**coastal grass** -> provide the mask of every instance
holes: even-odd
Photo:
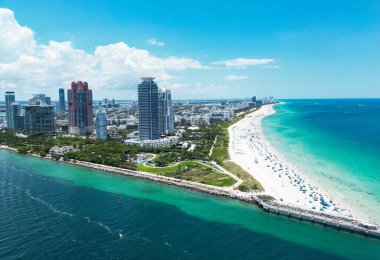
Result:
[[[276,199],[269,195],[258,195],[257,197],[263,201],[266,202],[271,202],[275,200]]]
[[[141,163],[137,165],[137,169],[140,171],[152,173],[159,175],[163,175],[168,177],[172,177],[189,181],[201,183],[221,187],[232,186],[236,181],[232,178],[216,170],[210,165],[204,163],[193,161],[185,161],[164,167],[157,167],[153,165],[145,163]]]
[[[253,176],[243,169],[240,166],[233,162],[224,162],[224,163],[223,167],[230,172],[238,177],[244,181],[244,182],[237,187],[240,191],[262,191],[264,190],[262,186]]]
[[[219,163],[217,164],[223,165],[223,161],[231,159],[230,158],[228,150],[229,142],[228,129],[224,125],[226,124],[222,124],[221,129],[217,137],[212,154],[211,155],[211,159],[217,162]]]

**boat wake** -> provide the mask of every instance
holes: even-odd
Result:
[[[31,193],[29,189],[28,188],[25,192],[26,195],[32,199],[46,206],[53,212],[57,214],[65,215],[71,217],[71,218],[75,216],[76,215],[65,211],[63,211],[59,210],[53,206],[42,199],[34,196]],[[78,215],[79,218],[82,218],[86,220],[89,224],[93,224],[98,226],[104,229],[110,234],[115,234],[109,226],[104,223],[100,221],[94,221],[89,218],[91,217],[86,216],[82,216]],[[120,236],[120,234],[118,231],[118,236]]]
[[[57,214],[64,215],[71,217],[75,216],[74,215],[74,214],[69,213],[65,211],[61,211],[56,208],[42,199],[37,197],[35,197],[31,194],[29,189],[28,188],[25,192],[26,195],[30,198],[46,206],[47,207],[53,212]]]
[[[56,214],[66,216],[70,218],[71,220],[75,221],[74,216],[79,218],[80,219],[84,219],[90,224],[96,225],[102,228],[107,231],[108,234],[113,234],[117,235],[120,239],[124,239],[123,230],[118,230],[114,232],[110,227],[103,222],[101,221],[97,221],[91,220],[91,218],[87,216],[84,216],[78,215],[58,209],[44,200],[38,197],[34,196],[33,195],[29,189],[24,190],[25,189],[21,189],[18,185],[0,180],[0,184],[3,186],[9,186],[13,187],[18,190],[23,190],[26,195],[31,199],[45,206],[51,211]]]

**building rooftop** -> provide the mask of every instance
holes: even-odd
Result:
[[[156,78],[152,77],[141,77],[140,79],[143,81],[152,81]]]

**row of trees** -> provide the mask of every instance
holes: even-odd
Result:
[[[190,152],[186,149],[174,149],[174,147],[161,147],[157,148],[134,146],[126,146],[119,140],[114,139],[100,140],[78,137],[51,136],[45,133],[37,132],[26,132],[24,137],[17,137],[15,131],[4,130],[0,132],[0,143],[17,149],[21,153],[26,153],[31,152],[42,156],[46,156],[52,147],[72,146],[80,151],[66,153],[63,159],[67,160],[71,159],[103,164],[131,169],[136,169],[135,160],[138,153],[150,153],[159,155],[155,163],[160,166],[166,166],[171,163],[188,160],[209,160],[209,152],[217,135],[224,136],[226,127],[234,121],[240,118],[235,119],[225,122],[218,120],[212,121],[210,127],[202,127],[197,130],[187,130],[181,140],[184,141],[190,141],[196,145],[196,148]],[[228,137],[222,145],[228,145]],[[59,159],[57,155],[55,159]]]

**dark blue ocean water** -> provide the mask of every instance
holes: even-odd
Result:
[[[352,206],[357,213],[365,215],[380,223],[380,99],[337,99],[335,100],[284,100],[284,104],[276,106],[277,114],[264,119],[264,132],[276,149],[284,153],[286,157],[306,174],[314,178],[331,192],[339,199]]]

